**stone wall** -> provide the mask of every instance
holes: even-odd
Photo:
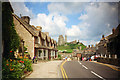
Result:
[[[17,32],[21,39],[23,39],[25,41],[24,46],[28,47],[27,48],[27,50],[30,54],[30,57],[33,58],[34,56],[34,36],[31,35],[33,34],[31,34],[26,30],[22,24],[20,24],[18,20],[14,17],[13,18],[13,19],[15,27],[16,32]]]
[[[97,58],[97,62],[100,62],[110,64],[118,66],[120,66],[120,65],[119,62],[120,64],[120,59],[116,59],[108,58]]]

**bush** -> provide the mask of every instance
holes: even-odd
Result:
[[[3,50],[4,48],[3,53],[3,57],[7,59],[10,57],[10,58],[14,58],[14,54],[9,54],[10,51],[14,51],[13,52],[17,50],[19,48],[20,42],[20,38],[17,33],[14,27],[13,19],[12,12],[13,14],[13,9],[12,11],[11,6],[9,2],[3,2],[2,5],[2,38],[4,47]]]
[[[9,79],[7,78],[11,79],[15,79],[14,78],[20,79],[23,74],[24,70],[23,68],[24,68],[23,64],[24,65],[23,63],[19,63],[19,61],[17,60],[7,59],[9,60],[3,59],[2,64],[2,78],[5,79]]]
[[[60,59],[62,59],[60,54],[58,54],[58,59],[62,60]]]
[[[28,59],[24,58],[25,59],[21,59],[25,62],[24,63],[26,70],[24,71],[32,71],[32,66],[31,68],[32,64],[31,61],[32,63],[32,61]]]
[[[31,65],[32,65],[30,60],[28,59],[22,59],[18,58],[20,59],[13,59],[15,60],[11,59],[3,59],[2,62],[2,78],[6,80],[7,79],[18,79],[16,80],[21,79],[22,75],[24,75],[26,72],[31,71],[32,71],[32,69]]]

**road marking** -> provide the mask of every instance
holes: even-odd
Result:
[[[86,69],[88,69],[86,66],[82,65],[83,68],[84,67]],[[82,64],[82,63],[78,61],[80,63],[78,64]]]
[[[120,69],[118,69],[114,67],[110,66],[112,65],[105,64],[98,62],[93,62],[96,63],[107,66],[113,69],[113,70],[120,71]]]
[[[66,61],[66,60],[61,64],[60,68],[61,68],[62,75],[64,79],[64,80],[68,80],[67,74],[66,73],[63,67],[63,66]]]
[[[104,80],[106,80],[104,78],[92,71],[91,72],[91,73]]]
[[[82,65],[85,69],[88,69],[86,66]]]
[[[81,63],[82,65],[82,63],[78,61],[80,65]]]

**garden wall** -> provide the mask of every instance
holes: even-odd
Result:
[[[108,58],[97,58],[97,62],[100,62],[110,64],[118,66],[120,66],[120,59],[116,59]]]

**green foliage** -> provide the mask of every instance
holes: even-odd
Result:
[[[81,44],[76,43],[78,44],[73,44],[67,43],[66,42],[67,46],[63,45],[57,47],[57,49],[62,51],[67,50],[65,53],[72,53],[73,51],[73,49],[77,49],[81,46],[82,46],[81,49],[82,51],[86,46],[85,45],[81,43]]]
[[[15,59],[17,60],[13,59],[15,60],[11,59],[3,59],[2,62],[2,78],[3,80],[6,79],[4,80],[9,79],[18,79],[16,80],[21,79],[22,75],[24,75],[26,72],[31,71],[32,71],[32,67],[31,66],[32,64],[30,60],[28,59]]]
[[[31,61],[32,63],[32,61],[28,59],[22,59],[23,62],[24,60],[25,70],[26,71],[32,71],[32,66],[31,68],[32,64]]]
[[[58,59],[62,60],[61,59],[61,56],[62,55],[58,54]]]
[[[17,51],[15,50],[19,47],[20,41],[20,39],[17,33],[16,32],[15,28],[14,27],[12,14],[12,10],[10,6],[10,3],[8,2],[3,2],[2,5],[2,39],[4,44],[3,57],[8,58],[14,58],[14,51]],[[13,53],[10,53],[10,51],[13,51]]]
[[[24,70],[22,66],[21,67],[22,63],[20,63],[16,60],[9,59],[7,60],[3,59],[2,65],[3,63],[2,68],[2,79],[17,79],[15,78],[20,79],[23,74]]]

